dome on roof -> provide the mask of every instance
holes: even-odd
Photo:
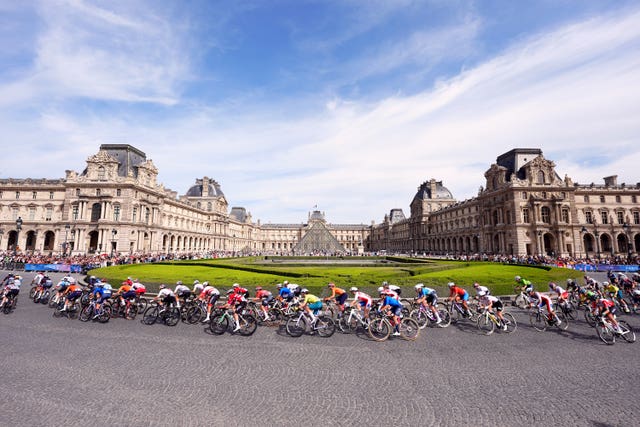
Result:
[[[215,181],[203,182],[203,180],[196,180],[196,184],[190,187],[186,194],[187,197],[215,197],[224,196],[219,184]]]
[[[442,181],[431,180],[422,184],[419,188],[413,200],[438,199],[453,199],[453,195],[446,187],[442,185]]]

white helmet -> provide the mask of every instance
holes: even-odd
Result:
[[[384,288],[383,287],[379,287],[378,290],[379,293],[383,293],[384,292]]]
[[[357,292],[358,290],[358,288],[356,287],[351,287],[350,290],[352,292]]]
[[[308,289],[304,288],[299,292],[303,293],[307,293],[309,292]]]
[[[418,290],[424,287],[424,284],[420,283],[416,284],[414,288],[417,290]]]
[[[448,285],[449,288],[451,288],[455,286],[455,283],[453,282],[449,282]]]
[[[515,276],[515,281],[517,281],[517,282],[521,280],[521,277],[519,276]]]
[[[234,283],[232,286],[232,288],[238,288],[240,285],[238,283]]]

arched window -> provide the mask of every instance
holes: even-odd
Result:
[[[544,172],[542,171],[538,171],[537,176],[537,183],[539,184],[543,184],[545,183],[545,179]]]
[[[105,180],[106,175],[105,173],[105,169],[103,166],[99,166],[97,176],[98,180]]]

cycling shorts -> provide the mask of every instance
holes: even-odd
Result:
[[[274,300],[274,297],[272,296],[267,296],[269,297],[262,298],[262,305],[266,307],[267,306]]]
[[[437,294],[433,293],[429,293],[431,294],[427,294],[425,298],[426,298],[426,302],[431,305],[435,305],[437,302]]]
[[[19,295],[19,289],[9,289],[8,291],[7,289],[6,295],[7,297],[14,296],[14,297]]]
[[[179,298],[183,298],[185,299],[190,297],[191,295],[191,291],[182,291],[177,293],[179,294],[177,295]]]
[[[463,294],[460,298],[464,301],[468,301],[469,297],[469,293],[465,291],[464,296]]]
[[[176,302],[175,296],[173,295],[167,295],[163,300],[163,302],[167,305],[175,304]]]
[[[44,282],[39,285],[43,288],[47,289],[52,287],[53,285],[53,283],[51,282]]]
[[[345,303],[348,297],[348,296],[347,292],[344,292],[344,293],[336,297],[336,300],[337,304],[342,305]]]
[[[216,293],[212,293],[210,297],[208,303],[208,305],[214,305],[218,299],[219,299],[220,295]]]
[[[73,301],[80,297],[82,295],[82,291],[73,291],[75,292],[71,292],[67,297],[68,302],[69,301]]]
[[[246,305],[246,301],[242,301],[238,303],[235,309],[235,311],[237,314],[241,314],[241,313],[244,309]]]
[[[102,295],[98,301],[98,304],[101,304],[108,300],[111,296],[109,295]]]
[[[131,291],[126,292],[121,295],[123,299],[134,299],[136,296],[135,290],[134,292],[133,290]]]
[[[309,308],[314,311],[314,314],[318,312],[318,310],[322,309],[322,302],[320,301],[318,301],[314,303],[308,305]]]
[[[364,308],[364,307],[369,308],[371,307],[371,302],[368,302],[363,300],[359,300],[359,305]]]
[[[402,312],[402,306],[398,306],[396,307],[391,307],[391,312],[396,316],[401,316]]]
[[[503,310],[503,305],[502,301],[498,300],[492,304],[492,307],[498,312],[504,311]]]

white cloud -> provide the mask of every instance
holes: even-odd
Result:
[[[16,153],[16,165],[3,165],[2,176],[26,176],[22,161],[58,177],[70,162],[73,169],[83,169],[83,160],[103,142],[124,142],[140,147],[158,165],[164,185],[183,193],[196,177],[207,175],[219,181],[231,205],[244,205],[256,220],[297,223],[306,220],[305,212],[317,203],[330,222],[377,222],[392,208],[404,208],[405,214],[418,185],[431,177],[442,180],[458,199],[473,197],[484,182],[483,174],[497,156],[515,147],[541,147],[548,158],[557,162],[557,172],[583,183],[596,182],[606,175],[619,174],[619,182],[635,183],[640,180],[633,165],[639,161],[640,109],[640,12],[627,10],[623,13],[596,18],[516,43],[505,52],[411,97],[398,95],[371,104],[333,97],[315,101],[325,109],[304,115],[283,105],[271,106],[259,105],[229,114],[223,109],[183,111],[169,119],[151,120],[117,114],[82,118],[64,110],[51,110],[41,117],[39,130],[28,123],[9,123],[0,117],[0,126],[9,130],[7,136],[28,145],[37,139],[55,148],[54,161],[33,157],[34,149]],[[145,93],[118,85],[126,93]],[[161,97],[161,91],[153,91],[151,97]]]

